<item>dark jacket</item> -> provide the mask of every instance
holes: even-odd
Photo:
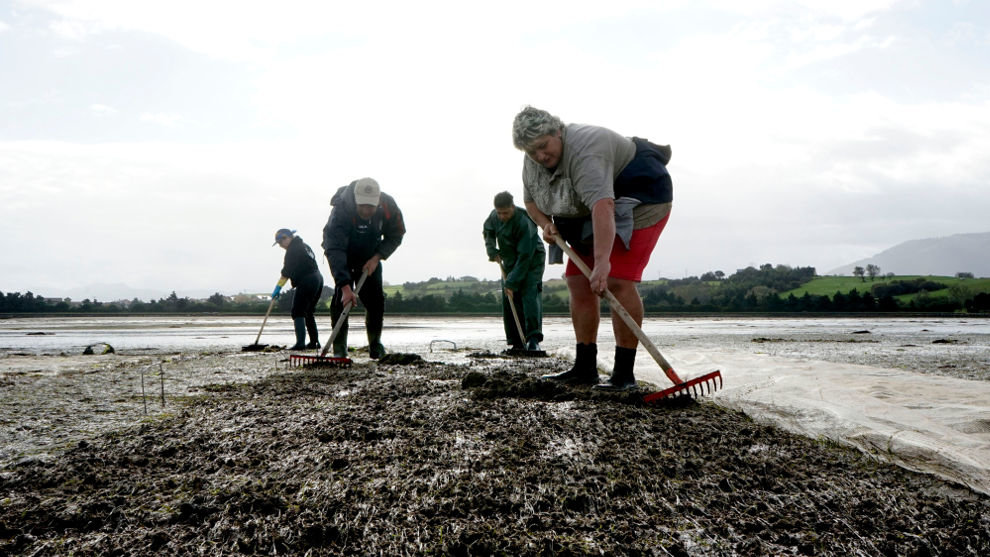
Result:
[[[538,236],[536,227],[524,209],[516,206],[512,217],[505,224],[499,220],[495,210],[490,213],[483,226],[483,234],[489,259],[494,262],[496,254],[501,257],[503,270],[506,274],[505,286],[513,290],[518,290],[530,272],[536,272],[542,277],[544,265],[545,250],[542,242]]]
[[[350,271],[358,269],[377,252],[383,261],[388,258],[400,244],[405,233],[405,227],[401,212],[391,196],[381,192],[379,206],[368,221],[358,217],[354,194],[354,182],[338,189],[331,200],[332,210],[327,223],[324,228],[322,246],[329,263],[335,284],[335,289],[355,283]]]
[[[297,282],[301,281],[312,274],[319,274],[319,268],[314,253],[308,245],[298,236],[294,236],[286,250],[281,276],[289,278],[293,287],[297,286]]]

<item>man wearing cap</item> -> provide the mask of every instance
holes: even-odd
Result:
[[[591,270],[587,279],[572,260],[568,262],[565,275],[569,292],[572,323],[576,336],[576,362],[571,370],[544,378],[572,384],[597,384],[597,339],[600,297],[608,289],[639,325],[643,321],[643,305],[636,286],[670,216],[673,193],[672,180],[666,168],[671,153],[669,146],[656,145],[644,139],[626,137],[604,127],[579,124],[564,124],[559,117],[533,107],[526,107],[513,119],[513,145],[525,153],[522,172],[527,212],[543,233],[544,240],[554,245],[558,235],[569,244]],[[614,365],[610,379],[596,387],[608,390],[624,390],[637,388],[633,369],[639,339],[613,308],[612,322],[616,345]],[[552,261],[557,246],[551,245]]]
[[[278,230],[275,235],[275,244],[286,250],[280,278],[272,294],[272,298],[279,297],[281,289],[289,279],[295,290],[291,311],[296,339],[295,345],[290,350],[318,349],[320,345],[314,313],[322,293],[324,282],[313,251],[300,237],[294,235],[296,231],[284,228]],[[305,343],[307,331],[309,335],[310,343]]]
[[[545,251],[534,224],[524,209],[515,206],[510,192],[501,192],[494,197],[494,208],[483,224],[483,235],[489,260],[499,263],[503,277],[502,305],[503,309],[503,323],[507,342],[513,349],[537,351],[541,350],[539,344],[543,340],[542,327],[542,278],[545,266]],[[516,309],[525,338],[521,338],[511,311],[512,307]],[[510,296],[514,307],[509,305]]]
[[[329,263],[335,284],[335,290],[331,305],[331,319],[335,327],[345,307],[356,304],[359,298],[366,310],[366,326],[370,358],[377,359],[386,354],[381,339],[385,303],[381,262],[389,257],[401,243],[405,230],[402,215],[393,197],[381,192],[378,182],[371,178],[362,178],[338,189],[331,199],[332,210],[324,228],[322,246]],[[347,335],[348,325],[345,316],[345,321],[333,343],[334,357],[347,357]],[[359,292],[354,292],[363,273],[366,278]]]

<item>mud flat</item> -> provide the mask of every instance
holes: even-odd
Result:
[[[24,449],[44,434],[25,431],[0,468],[0,554],[144,555],[149,554],[543,554],[722,555],[726,554],[877,555],[986,555],[990,549],[990,497],[882,462],[834,443],[793,435],[705,401],[645,407],[629,396],[607,396],[538,382],[538,374],[567,368],[563,359],[514,360],[478,355],[462,365],[405,359],[395,363],[361,363],[347,370],[276,368],[278,355],[202,353],[176,356],[163,367],[154,360],[109,356],[82,364],[71,358],[54,366],[25,362],[20,375],[11,361],[0,383],[0,395],[22,397],[28,381],[54,400],[39,407],[58,430],[58,380],[72,378],[87,400],[61,398],[64,417],[83,411],[92,420],[33,452]],[[182,386],[168,391],[164,408],[150,393],[160,371]],[[141,370],[146,374],[145,397],[134,387]],[[9,429],[17,416],[6,411],[1,426]],[[104,387],[79,387],[95,380]],[[119,421],[99,418],[119,414]]]

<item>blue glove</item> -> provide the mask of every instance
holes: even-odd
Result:
[[[274,299],[279,297],[282,286],[277,284],[271,296]]]

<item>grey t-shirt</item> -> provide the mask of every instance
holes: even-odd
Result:
[[[560,163],[552,173],[528,157],[524,157],[523,176],[525,202],[534,202],[543,213],[551,216],[570,217],[582,217],[590,214],[590,209],[598,200],[615,198],[613,183],[615,179],[636,154],[636,147],[632,140],[603,127],[579,124],[568,124],[563,131],[563,151]]]

